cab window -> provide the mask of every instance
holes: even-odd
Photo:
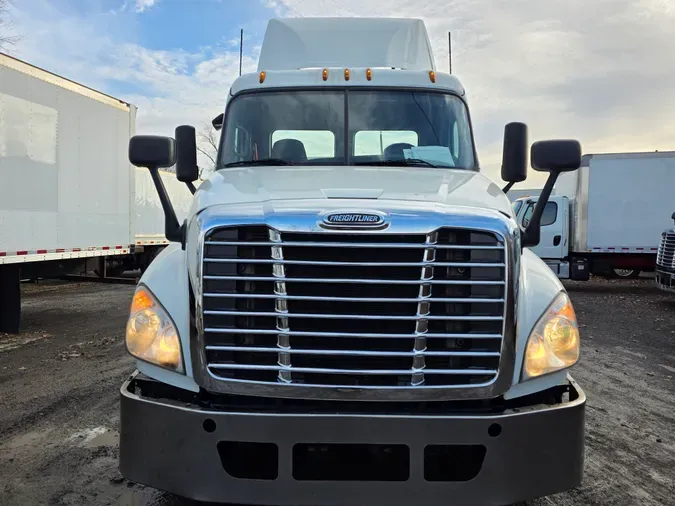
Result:
[[[548,226],[553,224],[556,222],[558,209],[557,203],[553,202],[548,202],[544,210],[541,220],[541,226]]]
[[[556,222],[558,209],[557,203],[553,202],[548,202],[545,207],[540,222],[540,226],[548,226],[553,224]],[[536,203],[529,203],[527,207],[523,216],[522,223],[524,227],[528,226],[531,220]]]

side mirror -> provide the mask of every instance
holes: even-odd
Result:
[[[176,144],[173,138],[168,137],[145,135],[136,135],[131,138],[129,142],[129,159],[132,164],[137,167],[143,167],[151,169],[167,168],[173,166],[176,160]]]
[[[509,184],[502,190],[506,193],[515,183],[525,181],[527,177],[527,162],[528,150],[527,127],[524,123],[514,122],[506,125],[504,132],[503,159],[501,169],[501,178]]]
[[[580,167],[582,154],[580,142],[574,140],[548,140],[535,142],[532,146],[531,153],[532,166],[536,171],[555,172],[560,173],[574,171]]]
[[[183,229],[179,224],[176,215],[158,169],[172,167],[176,162],[176,143],[174,139],[169,137],[142,135],[136,135],[129,140],[129,160],[135,167],[144,167],[149,170],[163,209],[165,217],[165,236],[170,241],[183,242]]]
[[[522,232],[521,239],[521,247],[533,247],[539,245],[541,232],[540,220],[551,193],[559,175],[564,172],[569,172],[577,170],[581,166],[582,150],[580,143],[575,140],[547,140],[535,142],[532,146],[530,158],[532,166],[535,170],[549,172],[549,176],[538,198],[528,225]]]
[[[197,180],[199,176],[199,171],[197,163],[196,133],[195,128],[189,125],[183,125],[176,127],[175,132],[177,157],[176,158],[176,175],[178,180],[185,183],[191,183]]]

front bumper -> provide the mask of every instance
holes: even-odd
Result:
[[[675,273],[659,269],[658,265],[657,267],[655,277],[656,284],[664,291],[675,292]]]
[[[135,373],[121,388],[120,470],[127,479],[196,500],[245,504],[303,506],[368,504],[373,505],[501,505],[559,492],[579,485],[583,475],[585,395],[570,377],[568,400],[555,404],[522,405],[509,408],[499,414],[478,414],[474,412],[409,414],[377,412],[361,413],[316,412],[280,409],[277,401],[266,409],[232,405],[226,408],[206,409],[186,401],[185,394]],[[162,395],[151,393],[154,384],[161,386]],[[165,395],[173,390],[175,397]]]

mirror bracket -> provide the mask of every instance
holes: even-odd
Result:
[[[182,227],[179,223],[175,212],[157,167],[148,167],[152,179],[160,200],[165,216],[165,235],[167,239],[172,242],[179,242],[184,243],[184,234]]]
[[[540,221],[545,207],[548,202],[554,186],[560,173],[556,171],[551,171],[549,176],[536,203],[529,223],[526,228],[521,227],[521,248],[538,246],[540,241],[541,233]]]
[[[532,247],[539,245],[541,234],[541,220],[545,207],[548,202],[554,186],[559,176],[563,172],[577,171],[581,164],[581,144],[575,140],[551,140],[549,141],[538,141],[531,146],[531,164],[536,171],[549,171],[549,176],[538,198],[529,223],[526,228],[521,227],[521,248]]]

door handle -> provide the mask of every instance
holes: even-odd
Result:
[[[554,235],[553,244],[555,246],[559,246],[561,241],[561,235],[556,235],[555,237]]]

